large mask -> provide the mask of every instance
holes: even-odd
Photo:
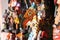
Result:
[[[25,18],[30,18],[31,17],[32,18],[36,13],[34,9],[28,9],[25,14],[24,17]]]

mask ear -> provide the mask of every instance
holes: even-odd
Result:
[[[24,18],[28,18],[31,14],[31,12],[32,12],[29,8],[24,15]]]

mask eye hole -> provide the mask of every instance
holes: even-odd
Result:
[[[31,13],[31,12],[29,12],[28,14],[30,17]]]
[[[28,13],[31,14],[31,13],[32,12]]]

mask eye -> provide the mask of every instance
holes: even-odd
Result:
[[[29,12],[28,14],[30,17],[31,13],[31,12]]]
[[[32,12],[28,13],[31,14],[31,13]]]

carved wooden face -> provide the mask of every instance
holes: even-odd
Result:
[[[34,9],[28,9],[25,14],[24,17],[24,18],[28,18],[31,17],[32,18],[36,13]]]
[[[26,24],[33,19],[33,16],[37,14],[36,13],[33,9],[28,9],[25,14],[24,17],[25,18],[26,18],[23,23],[24,28],[26,28]]]
[[[31,10],[30,12],[29,10],[28,16],[31,16],[32,14]]]

